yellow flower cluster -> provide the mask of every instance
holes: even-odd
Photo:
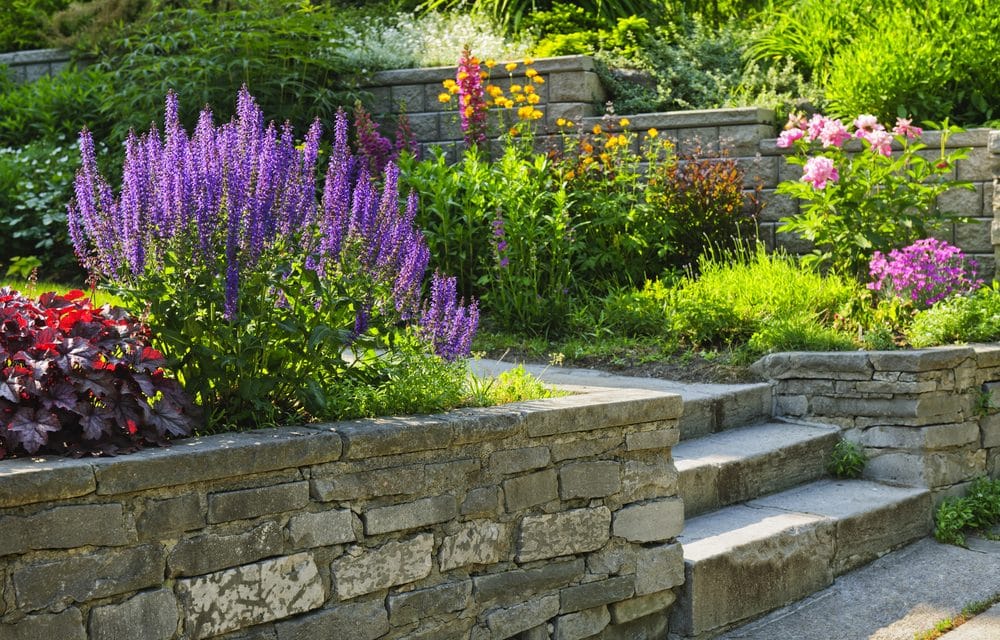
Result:
[[[502,88],[488,82],[488,74],[482,73],[483,77],[487,82],[484,87],[487,106],[503,109],[517,109],[516,113],[519,120],[528,122],[537,120],[543,117],[544,113],[536,107],[541,101],[541,97],[538,93],[538,87],[544,84],[544,78],[534,69],[529,66],[535,62],[530,58],[525,58],[523,62],[525,66],[524,75],[526,80],[523,84],[511,83],[508,96]],[[450,103],[453,95],[460,93],[456,80],[448,79],[442,83],[445,90],[437,96],[440,103]],[[513,80],[513,72],[520,66],[515,61],[503,66]],[[483,65],[488,69],[493,69],[498,63],[493,59],[487,59]],[[468,105],[460,105],[467,109]]]

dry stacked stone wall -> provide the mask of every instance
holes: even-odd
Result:
[[[980,475],[1000,476],[1000,348],[996,344],[907,351],[825,353],[782,353],[768,355],[754,365],[757,371],[773,381],[774,415],[839,425],[847,438],[863,445],[869,458],[864,475],[888,483],[928,487],[937,498],[961,494],[968,482]]]
[[[0,67],[6,67],[7,74],[16,82],[32,82],[44,76],[56,74],[69,66],[72,60],[71,52],[58,49],[39,49],[7,53],[0,53]]]
[[[668,612],[684,574],[681,546],[675,540],[684,523],[670,447],[678,441],[679,396],[647,391],[592,392],[492,409],[463,410],[437,416],[369,420],[196,438],[112,459],[19,459],[0,462],[0,636],[5,640],[151,640],[217,638],[248,640],[313,640],[321,638],[499,639],[665,637]]]

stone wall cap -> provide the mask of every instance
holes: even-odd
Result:
[[[453,78],[457,67],[458,56],[456,53],[456,65],[446,66],[387,70],[374,72],[364,82],[364,86],[385,86],[438,83],[449,78]],[[572,55],[535,59],[530,66],[540,74],[546,74],[564,72],[578,72],[595,71],[593,57],[582,55]],[[508,76],[503,66],[508,62],[517,62],[518,68],[513,71],[514,77],[523,76],[525,66],[522,60],[498,61],[493,74],[496,78]]]
[[[738,125],[774,124],[774,112],[770,109],[754,107],[662,112],[628,115],[630,130],[643,131],[650,128],[669,129]],[[601,117],[584,118],[585,127],[602,122]]]
[[[90,461],[50,456],[36,456],[32,458],[0,460],[0,508],[5,508],[40,502],[76,497],[93,493],[96,489],[94,469]]]
[[[951,347],[946,346],[925,349],[890,351],[877,351],[869,352],[869,357],[875,370],[884,371],[919,372],[954,368],[975,355],[975,351],[969,347]]]
[[[69,50],[57,49],[34,49],[4,53],[0,53],[0,65],[40,63],[59,62],[64,62],[72,59],[72,55]]]

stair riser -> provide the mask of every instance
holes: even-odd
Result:
[[[834,571],[838,575],[848,572],[876,559],[889,551],[929,535],[933,529],[933,508],[929,492],[862,517],[845,519],[837,522],[837,552],[834,558]]]
[[[834,527],[830,521],[818,521],[810,525],[793,529],[765,540],[733,549],[728,553],[695,562],[685,561],[686,579],[682,594],[672,612],[671,633],[693,638],[709,638],[738,622],[758,615],[800,599],[833,583],[834,574],[832,566],[834,555]]]
[[[680,440],[689,439],[769,420],[773,414],[771,386],[764,384],[750,385],[745,389],[726,395],[709,398],[686,399],[684,403],[684,411],[679,422]]]
[[[721,507],[749,500],[821,478],[825,475],[825,467],[839,436],[835,432],[826,436],[788,447],[777,452],[762,456],[715,465],[702,465],[681,470],[678,477],[679,491],[685,503],[685,517],[689,518]]]

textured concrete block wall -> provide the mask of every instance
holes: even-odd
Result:
[[[839,425],[848,438],[863,445],[869,458],[864,475],[895,484],[929,487],[938,497],[959,492],[971,479],[988,473],[993,477],[1000,475],[1000,347],[981,345],[908,351],[828,353],[789,353],[768,355],[753,366],[774,383],[775,415]]]
[[[191,439],[113,459],[23,459],[0,461],[0,635],[3,639],[150,640],[217,638],[255,640],[416,638],[447,639],[658,637],[666,634],[667,614],[684,575],[681,547],[675,540],[684,523],[670,447],[677,442],[681,398],[653,392],[616,390],[437,416],[367,420]]]

